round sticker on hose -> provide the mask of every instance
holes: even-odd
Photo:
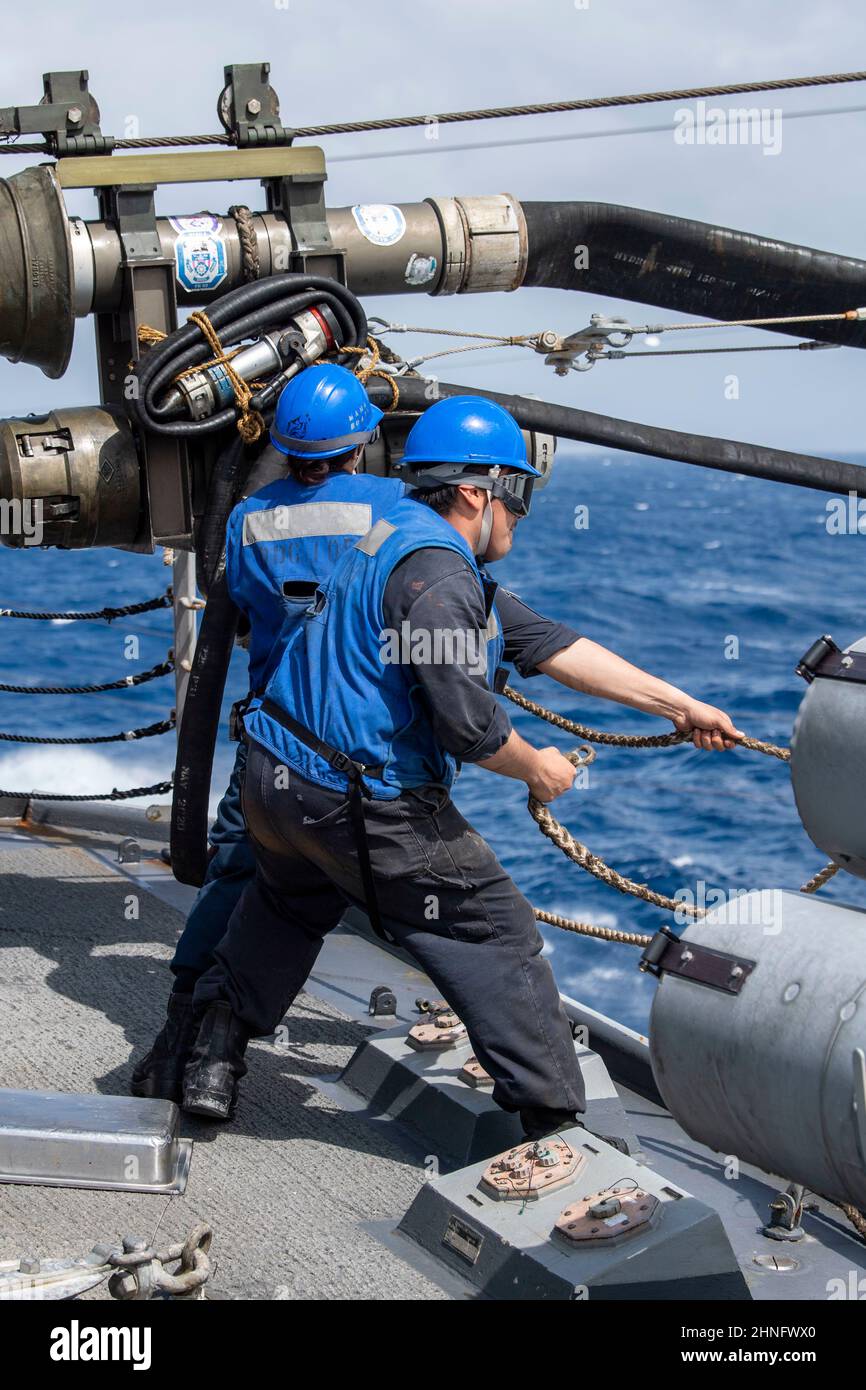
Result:
[[[362,235],[374,245],[387,246],[395,244],[404,236],[406,229],[406,222],[404,214],[398,206],[386,204],[353,205],[351,211],[356,224]]]
[[[204,234],[218,234],[222,228],[222,218],[205,212],[197,215],[179,216],[169,216],[169,223],[178,233],[191,232],[196,232]]]

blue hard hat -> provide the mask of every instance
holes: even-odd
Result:
[[[497,467],[518,471],[534,478],[542,475],[528,462],[523,435],[513,416],[499,404],[480,396],[452,396],[436,402],[421,415],[408,435],[403,460],[409,474],[424,476],[434,467],[440,483],[459,476],[462,470],[474,471]],[[442,464],[456,465],[453,469],[444,470]]]
[[[310,365],[284,387],[278,399],[270,437],[272,444],[283,454],[303,458],[325,459],[339,455],[371,440],[384,413],[371,403],[361,381],[344,367],[331,363]]]

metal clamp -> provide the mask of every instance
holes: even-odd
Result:
[[[667,927],[662,927],[650,941],[643,953],[639,965],[640,970],[658,977],[667,974],[676,975],[702,985],[735,995],[740,993],[756,962],[681,939]]]
[[[52,72],[43,74],[44,97],[39,105],[0,108],[0,136],[15,136],[21,134],[42,134],[50,153],[57,155],[97,155],[110,153],[115,144],[114,138],[102,135],[99,124],[100,114],[98,105],[88,89],[89,73],[85,70]]]
[[[830,636],[824,635],[812,644],[795,668],[796,673],[810,684],[818,677],[866,684],[866,651],[842,651]]]
[[[262,63],[225,65],[224,70],[225,85],[219,97],[217,108],[218,118],[227,132],[233,136],[239,148],[281,145],[291,145],[294,132],[284,127],[279,120],[279,97],[269,82],[270,63]]]

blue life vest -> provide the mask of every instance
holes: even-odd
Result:
[[[449,787],[457,773],[455,759],[437,742],[412,660],[413,643],[424,640],[441,645],[432,659],[475,664],[493,689],[495,671],[501,660],[504,645],[495,605],[491,604],[486,629],[469,633],[386,632],[382,607],[387,583],[395,567],[412,552],[426,548],[451,549],[466,559],[484,592],[484,579],[466,541],[446,520],[422,503],[406,497],[346,553],[285,649],[267,691],[267,699],[286,712],[318,738],[374,771],[364,777],[375,798],[394,799],[405,789],[433,782]],[[307,779],[328,787],[346,789],[347,779],[257,704],[246,716],[245,725],[250,736]]]
[[[338,559],[405,495],[406,487],[400,480],[337,471],[319,484],[307,486],[290,477],[276,480],[235,506],[229,518],[226,537],[226,578],[231,597],[250,622],[249,662],[251,691],[261,693],[267,685],[285,643],[312,601],[314,587],[327,581]],[[284,592],[284,585],[309,585],[309,594],[293,596]]]

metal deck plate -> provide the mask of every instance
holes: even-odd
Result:
[[[191,1162],[192,1141],[178,1138],[179,1110],[173,1102],[108,1095],[0,1089],[0,1182],[173,1194],[184,1192]]]

